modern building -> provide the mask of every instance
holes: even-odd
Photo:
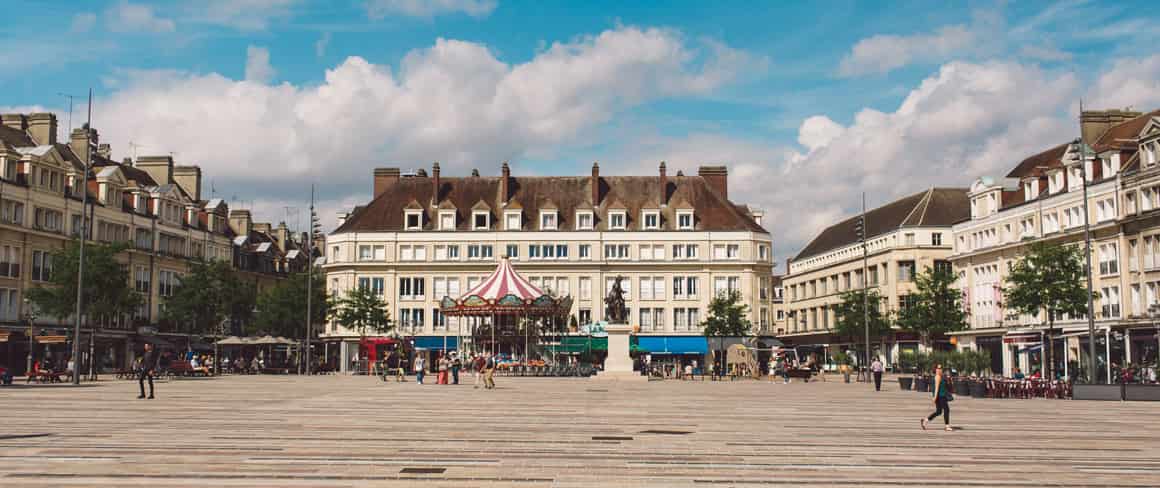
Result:
[[[696,176],[668,175],[663,162],[654,176],[603,176],[595,163],[589,176],[567,177],[513,176],[506,162],[499,177],[444,177],[436,163],[429,177],[424,169],[405,173],[396,168],[375,168],[372,201],[341,217],[341,224],[327,239],[326,281],[330,295],[339,295],[356,286],[371,288],[385,300],[400,335],[413,338],[416,346],[438,349],[470,334],[470,324],[440,315],[438,302],[445,296],[457,297],[492,272],[503,255],[533,284],[557,295],[575,297],[571,315],[580,326],[604,319],[603,298],[616,276],[623,276],[632,325],[640,326],[640,337],[698,336],[710,300],[718,291],[739,290],[749,308],[750,320],[759,327],[770,322],[772,262],[770,233],[762,227],[760,212],[729,201],[727,168],[703,165]],[[330,323],[324,336],[339,344],[343,368],[357,353],[358,333]]]
[[[1083,246],[1085,219],[1091,234],[1091,274],[1095,293],[1094,322],[1099,332],[1097,336],[1099,375],[1109,375],[1108,361],[1117,364],[1155,360],[1157,348],[1156,329],[1148,308],[1157,302],[1157,288],[1160,284],[1160,219],[1154,215],[1160,208],[1160,169],[1156,166],[1160,147],[1160,111],[1149,113],[1112,110],[1084,112],[1081,116],[1082,142],[1093,150],[1066,141],[1020,161],[1003,181],[980,177],[970,188],[971,218],[954,226],[955,248],[950,258],[959,277],[971,328],[956,335],[959,348],[975,348],[991,352],[994,371],[1009,375],[1016,366],[1027,372],[1039,370],[1047,359],[1042,350],[1048,325],[1043,314],[1017,315],[1003,305],[1008,272],[1031,243],[1043,241]],[[1088,323],[1087,316],[1056,316],[1052,346],[1056,371],[1075,377],[1073,369],[1087,359]]]
[[[915,275],[930,267],[951,266],[947,258],[952,252],[952,225],[969,217],[967,190],[958,188],[931,188],[865,212],[865,225],[867,254],[864,279],[863,247],[858,232],[858,225],[861,215],[849,218],[825,229],[788,263],[788,274],[782,277],[786,321],[778,338],[793,346],[815,346],[820,353],[827,354],[849,348],[852,342],[863,341],[862,337],[841,337],[836,334],[834,307],[841,302],[841,294],[868,286],[882,296],[881,309],[898,311],[912,303]],[[920,338],[898,331],[888,340],[886,356],[894,360],[900,350],[916,350]]]

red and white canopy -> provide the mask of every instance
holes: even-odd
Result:
[[[513,295],[524,300],[534,300],[546,294],[515,271],[505,256],[492,274],[478,285],[464,293],[461,298],[466,298],[474,295],[487,300],[497,300],[508,295]]]

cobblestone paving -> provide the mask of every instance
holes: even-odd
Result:
[[[330,486],[690,487],[695,486],[1160,486],[1160,404],[1039,400],[979,400],[961,397],[952,403],[954,432],[920,430],[918,418],[932,410],[927,396],[897,390],[897,381],[878,394],[863,384],[822,383],[704,382],[597,383],[581,379],[499,378],[495,392],[469,387],[384,383],[368,377],[296,377],[252,376],[168,381],[158,384],[157,400],[136,400],[136,382],[110,380],[87,386],[24,386],[0,389],[0,487],[37,486]]]

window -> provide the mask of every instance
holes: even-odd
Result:
[[[587,325],[592,323],[592,313],[591,309],[581,308],[579,311],[579,325]]]
[[[591,244],[580,244],[578,247],[578,256],[582,259],[591,259]]]
[[[18,278],[20,275],[20,264],[21,248],[7,245],[0,247],[0,276],[12,278]]]
[[[676,260],[689,260],[696,259],[698,246],[695,244],[672,244],[672,258]]]
[[[638,249],[640,260],[664,260],[664,245],[657,245],[641,244]]]
[[[384,278],[371,278],[370,290],[377,295],[381,297],[384,295],[384,284],[385,286]]]
[[[609,228],[615,230],[624,230],[626,227],[626,213],[622,211],[616,211],[614,212],[610,212],[609,217]]]
[[[1120,309],[1119,286],[1112,286],[1101,288],[1101,312],[1104,318],[1109,318],[1120,317]]]
[[[759,254],[759,258],[761,261],[765,261],[769,259],[769,247],[764,245],[758,245]]]
[[[915,261],[898,261],[898,278],[900,282],[910,282],[914,280],[915,274]]]
[[[408,331],[413,333],[422,331],[424,328],[424,310],[420,308],[399,308],[399,320],[402,330]]]
[[[459,245],[436,245],[435,250],[434,259],[438,261],[447,261],[458,260],[459,256]]]
[[[659,211],[649,210],[651,211],[643,211],[642,217],[644,229],[649,230],[655,230],[660,228],[660,216]]]
[[[455,230],[456,226],[455,211],[439,211],[439,228],[444,231]]]
[[[373,259],[373,251],[371,245],[360,245],[358,249],[359,250],[358,261],[368,261]]]
[[[697,329],[700,325],[699,314],[699,309],[695,308],[673,308],[673,320],[674,330],[679,331],[688,331]]]
[[[1108,244],[1100,244],[1098,249],[1099,263],[1100,275],[1110,275],[1118,273],[1118,246],[1114,243]]]
[[[579,294],[581,300],[590,300],[592,297],[592,293],[591,278],[587,277],[580,277],[579,280]]]
[[[426,261],[426,245],[400,245],[399,260],[402,261]],[[378,248],[382,246],[374,246]]]
[[[590,211],[578,211],[576,215],[576,221],[577,223],[576,228],[579,230],[592,230],[594,227],[594,214]]]
[[[665,300],[665,282],[664,277],[657,277],[644,277],[640,278],[640,300]]]
[[[528,246],[528,259],[538,259],[542,257],[541,250],[541,246],[534,244]]]
[[[557,230],[557,214],[555,210],[548,211],[540,211],[540,230]]]
[[[694,226],[693,224],[694,220],[692,211],[677,211],[677,217],[678,229],[683,230],[692,230]]]
[[[47,251],[34,250],[33,254],[32,273],[31,277],[32,281],[49,281],[53,265],[53,256]]]
[[[405,213],[405,230],[421,230],[422,224],[422,210],[407,210]]]
[[[931,246],[942,246],[942,234],[938,232],[931,233]]]
[[[447,326],[447,318],[441,312],[439,308],[431,308],[432,318],[433,330],[446,330]]]
[[[161,270],[159,273],[159,295],[162,297],[172,297],[179,283],[179,276],[176,272],[165,270]]]
[[[19,225],[23,225],[24,221],[24,205],[23,203],[10,200],[3,200],[0,204],[0,221],[11,224]]]
[[[34,212],[34,226],[36,229],[59,233],[62,229],[62,223],[63,215],[61,212],[49,209],[36,208]]]
[[[624,260],[629,258],[629,244],[606,244],[604,247],[605,259],[611,259]]]
[[[1113,198],[1108,198],[1097,202],[1097,222],[1102,222],[1115,219],[1116,217],[1116,211]]]
[[[151,291],[151,279],[150,270],[143,266],[136,266],[134,270],[135,290],[140,293],[148,295]]]
[[[520,211],[506,211],[504,215],[505,219],[505,230],[520,230],[522,226],[522,219]]]
[[[399,298],[405,300],[421,300],[425,298],[425,278],[416,278],[404,277],[399,279]]]
[[[331,255],[327,258],[333,259],[333,262],[337,262],[339,261],[340,251],[340,247],[338,246],[332,246]]]
[[[905,245],[910,246],[916,245],[915,244],[915,234],[913,233],[905,233],[904,236],[904,241]]]
[[[1129,250],[1127,256],[1127,260],[1129,264],[1129,270],[1134,272],[1138,270],[1138,249],[1137,240],[1133,239],[1128,241],[1129,246]]]
[[[493,245],[467,245],[468,253],[467,258],[475,260],[486,259],[491,259],[493,256]]]
[[[621,281],[621,285],[625,299],[629,301],[632,297],[632,279],[627,277]],[[606,286],[604,292],[605,297],[610,292],[615,281],[615,278],[610,277],[606,279]]]
[[[486,230],[490,228],[490,214],[485,211],[475,211],[473,214],[473,230]]]
[[[510,258],[514,259],[518,259],[519,255],[519,246],[515,244],[507,244],[506,247],[506,255]]]
[[[953,273],[953,267],[951,262],[943,260],[935,260],[933,264],[933,268],[935,272]]]

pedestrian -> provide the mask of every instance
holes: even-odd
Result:
[[[949,422],[950,413],[949,402],[953,400],[951,385],[948,378],[944,377],[941,364],[936,364],[934,372],[934,385],[932,389],[933,396],[932,400],[936,408],[934,412],[927,417],[921,419],[920,424],[925,431],[929,422],[941,414],[944,420],[945,430],[949,432],[953,430]]]
[[[873,375],[876,391],[881,391],[881,386],[882,378],[884,370],[884,365],[879,357],[875,357],[875,359],[871,365],[871,370]]]
[[[158,356],[151,343],[144,343],[145,354],[141,361],[138,372],[138,376],[140,392],[138,399],[154,399],[154,377],[158,364]],[[147,397],[145,394],[145,389],[144,385],[146,380],[148,380],[149,388],[149,393]]]
[[[485,389],[495,389],[494,377],[494,373],[497,366],[496,361],[494,356],[489,356],[484,367],[484,385]]]
[[[437,364],[438,372],[437,384],[446,385],[449,383],[448,379],[450,364],[450,362],[446,354],[440,354]]]
[[[783,384],[789,384],[790,380],[790,375],[791,371],[794,367],[794,364],[791,358],[787,355],[782,358],[781,363],[781,371],[783,378]]]
[[[453,352],[452,355],[451,365],[452,379],[452,384],[457,385],[459,384],[459,373],[462,366],[462,362],[457,352]]]
[[[258,357],[256,356],[252,358],[250,366],[252,374],[260,374],[261,367],[261,363]]]
[[[474,380],[473,389],[478,389],[483,380],[483,372],[485,368],[486,361],[482,355],[476,354],[472,362],[472,369],[474,376]]]
[[[414,368],[418,385],[423,385],[423,380],[425,371],[425,360],[421,355],[416,357]]]

